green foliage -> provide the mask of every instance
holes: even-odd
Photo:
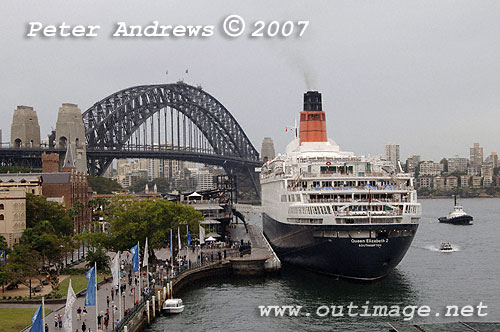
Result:
[[[148,180],[144,178],[142,179],[141,179],[136,183],[128,188],[130,192],[139,193],[144,193],[146,184],[148,185],[150,192],[152,192],[155,184],[156,184],[158,192],[162,193],[168,192],[170,189],[170,183],[168,179],[164,178],[157,178],[152,180],[154,181],[148,181]]]
[[[148,186],[150,186],[150,182],[145,178],[140,178],[142,179],[138,179],[136,183],[128,187],[129,192],[136,193],[144,193],[146,184],[148,184]]]
[[[51,275],[51,280],[53,287],[57,284],[57,276],[59,272],[63,255],[75,246],[74,242],[70,237],[73,231],[73,224],[71,218],[66,212],[62,206],[54,202],[47,201],[45,197],[27,194],[26,202],[27,227],[24,231],[19,244],[15,245],[9,256],[5,270],[7,274],[8,281],[14,283],[22,283],[28,286],[28,279],[35,277],[40,278],[40,274],[44,275]]]
[[[89,269],[93,267],[95,263],[97,266],[97,270],[100,271],[109,270],[109,258],[106,254],[106,251],[100,246],[93,248],[88,251],[86,259],[87,263],[86,265]]]
[[[146,236],[148,237],[150,248],[158,248],[165,247],[169,238],[170,230],[181,226],[181,236],[186,237],[185,225],[189,225],[190,230],[193,235],[198,232],[199,221],[203,219],[201,213],[192,207],[176,203],[161,199],[143,199],[137,200],[122,196],[117,196],[112,199],[105,212],[105,220],[110,223],[110,228],[109,233],[89,233],[84,235],[91,246],[102,245],[106,248],[116,251],[121,251],[128,250],[139,241],[141,245],[145,243]]]
[[[54,229],[55,234],[60,235],[69,235],[73,233],[73,222],[63,206],[55,202],[47,201],[44,196],[38,196],[28,193],[26,196],[26,228],[32,228],[42,221],[49,221]]]
[[[66,251],[66,243],[69,240],[56,232],[51,222],[47,221],[41,221],[32,228],[27,228],[23,233],[21,240],[22,245],[27,246],[39,253],[41,257],[46,264],[58,264],[62,259],[63,255]]]
[[[27,168],[20,166],[0,166],[0,173],[38,173],[42,171],[39,169],[35,169]]]
[[[24,244],[16,244],[8,257],[8,262],[5,267],[5,270],[7,274],[7,278],[9,283],[17,284],[21,283],[29,287],[29,280],[31,278],[38,277],[40,269],[43,267],[43,262],[39,253],[28,245]]]
[[[120,191],[124,190],[123,189],[119,183],[115,180],[103,177],[97,176],[88,176],[87,179],[89,186],[98,194],[110,194],[114,192]]]
[[[6,240],[1,234],[0,237],[0,250],[5,250],[8,254],[8,248]]]

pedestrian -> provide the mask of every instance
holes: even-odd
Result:
[[[55,328],[59,327],[58,326],[58,320],[57,315],[54,315],[54,320]]]
[[[47,323],[45,325],[45,332],[49,332],[49,327]]]
[[[62,328],[62,317],[59,313],[58,318],[58,322],[59,328]]]
[[[81,315],[82,311],[81,307],[78,307],[77,312],[76,310],[77,314],[77,320],[80,321],[81,319]]]
[[[114,300],[114,290],[112,287],[110,292],[111,294],[111,298],[113,302]]]
[[[86,330],[86,325],[84,321],[82,324],[82,328],[81,326],[82,330],[82,332],[85,332]]]
[[[100,328],[102,321],[102,316],[100,313],[97,318],[98,325]]]
[[[106,315],[104,318],[104,323],[106,331],[108,329],[109,319],[109,315]]]
[[[108,295],[106,299],[107,305],[108,309],[109,307],[110,299]]]
[[[82,313],[83,311],[83,320],[86,321],[87,312],[87,308],[84,306]]]

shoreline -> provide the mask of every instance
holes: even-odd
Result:
[[[453,199],[453,196],[422,196],[418,195],[418,199]],[[483,195],[485,196],[467,197],[462,197],[458,196],[458,198],[463,199],[480,199],[487,198],[485,199],[494,198],[500,198],[500,196],[490,195]]]

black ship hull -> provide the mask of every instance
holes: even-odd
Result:
[[[469,215],[465,215],[461,216],[453,218],[442,217],[438,218],[439,222],[444,223],[454,224],[457,225],[471,225],[471,223],[473,219],[473,217]]]
[[[419,224],[361,225],[302,225],[282,223],[263,213],[263,231],[276,253],[283,262],[299,266],[313,271],[340,277],[364,280],[373,280],[384,277],[394,269],[403,258],[411,244]]]

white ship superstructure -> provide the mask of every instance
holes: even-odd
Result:
[[[300,145],[298,137],[288,145],[286,153],[266,163],[261,170],[262,200],[268,214],[280,222],[307,224],[356,224],[379,223],[386,224],[395,223],[399,224],[418,223],[420,216],[420,205],[417,201],[416,192],[413,186],[413,178],[407,173],[397,173],[391,163],[377,158],[357,157],[349,152],[342,152],[336,143],[330,140],[326,142],[312,142]]]

